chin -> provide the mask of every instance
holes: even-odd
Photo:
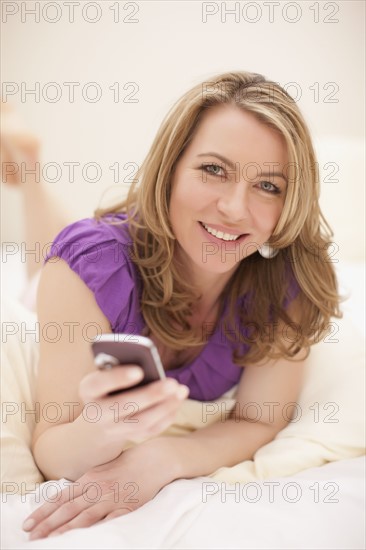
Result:
[[[216,258],[208,257],[206,262],[200,261],[199,263],[195,262],[197,266],[208,273],[225,274],[234,271],[238,266],[241,262],[223,262],[220,258]]]

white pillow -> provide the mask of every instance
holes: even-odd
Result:
[[[343,319],[333,319],[331,324],[335,332],[312,347],[307,362],[306,380],[298,402],[299,419],[291,422],[277,434],[275,439],[258,450],[253,459],[229,468],[219,468],[211,477],[229,482],[245,482],[255,479],[266,479],[271,477],[288,476],[308,468],[322,465],[327,462],[365,455],[365,390],[364,339],[345,313]]]
[[[36,342],[37,320],[35,314],[29,311],[17,301],[4,297],[1,304],[2,324],[1,363],[1,409],[2,413],[1,448],[1,492],[26,492],[25,481],[30,489],[32,484],[43,481],[43,477],[35,464],[30,448],[32,433],[36,424],[36,416],[29,411],[34,410],[36,369],[37,368],[39,347]]]

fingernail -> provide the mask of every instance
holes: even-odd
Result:
[[[170,380],[166,380],[164,384],[164,391],[167,393],[175,393],[177,392],[178,384],[174,379],[168,379]]]
[[[180,398],[185,398],[187,397],[189,393],[189,388],[186,386],[182,385],[178,388],[177,392],[177,396]]]
[[[33,528],[35,524],[35,520],[31,518],[24,520],[23,527],[22,525],[23,530],[29,530]]]
[[[134,380],[141,377],[142,370],[140,368],[136,368],[132,367],[127,370],[127,377],[131,379],[132,380]]]

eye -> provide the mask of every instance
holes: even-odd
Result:
[[[218,171],[221,170],[224,172],[224,169],[220,166],[216,164],[212,163],[213,164],[202,164],[200,167],[200,169],[205,171],[207,173],[214,176],[218,176],[222,178],[225,174],[223,173],[219,174]],[[215,170],[210,170],[213,169]]]
[[[270,182],[266,181],[262,181],[261,183],[260,181],[261,188],[265,191],[270,193],[277,194],[281,193],[281,191],[279,187]]]

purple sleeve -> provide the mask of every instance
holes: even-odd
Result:
[[[103,222],[99,223],[91,217],[73,223],[64,228],[55,238],[44,262],[45,263],[53,257],[52,262],[58,261],[55,257],[61,258],[68,263],[69,267],[79,276],[94,294],[97,304],[109,321],[114,333],[130,321],[133,315],[132,304],[135,301],[133,295],[135,287],[134,270],[128,255],[127,240],[123,238],[123,232],[115,226],[111,226]]]

